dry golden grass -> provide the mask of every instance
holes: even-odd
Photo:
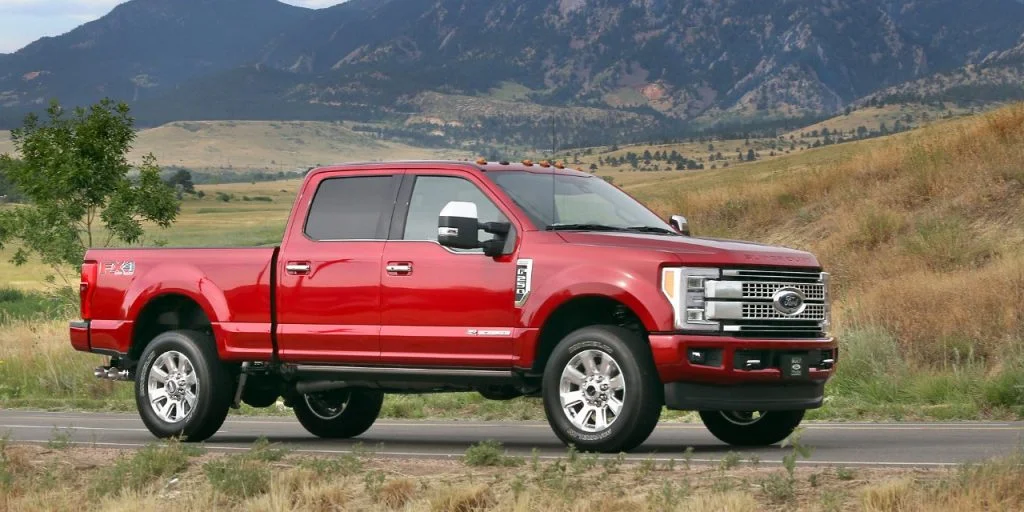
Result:
[[[809,133],[813,131],[820,131],[826,128],[832,131],[838,130],[848,132],[862,126],[872,130],[878,130],[880,123],[885,123],[888,129],[892,130],[896,120],[900,120],[905,126],[907,122],[906,117],[910,116],[910,124],[917,126],[940,122],[947,112],[951,112],[955,116],[961,116],[970,114],[970,109],[962,108],[950,104],[948,108],[939,108],[932,105],[918,104],[901,104],[899,105],[888,105],[880,107],[865,107],[852,111],[849,115],[840,114],[828,119],[793,131],[784,135],[787,139],[791,134],[798,138],[803,133]]]
[[[367,134],[354,131],[340,123],[308,121],[181,121],[139,131],[129,159],[135,161],[148,153],[153,153],[161,166],[178,166],[199,170],[220,169],[274,171],[288,171],[340,162],[448,158],[467,158],[474,156],[463,151],[418,147],[398,142],[381,140]],[[9,131],[0,131],[0,154],[15,152]]]
[[[878,326],[897,334],[901,343],[927,361],[942,362],[951,355],[942,348],[956,342],[973,346],[977,356],[985,357],[1024,334],[1024,319],[1019,306],[1024,287],[1024,258],[1019,257],[1024,233],[1024,108],[1020,104],[967,120],[949,122],[890,138],[809,151],[798,160],[759,162],[738,168],[687,175],[672,182],[674,186],[637,186],[630,191],[664,213],[683,212],[697,234],[775,243],[810,250],[833,273],[839,300],[836,315],[841,329]]]
[[[728,470],[713,466],[655,465],[576,456],[517,467],[470,468],[457,461],[409,460],[348,455],[339,459],[290,456],[271,462],[250,454],[206,454],[172,443],[137,452],[122,452],[85,446],[57,449],[0,442],[0,509],[6,512],[95,509],[115,511],[157,510],[171,505],[182,512],[229,511],[393,511],[468,512],[475,511],[632,512],[665,511],[706,512],[862,510],[867,512],[1017,510],[1024,506],[1024,460],[1019,454],[956,469],[859,469],[854,476],[840,468],[797,467],[789,491],[783,497],[769,492],[765,483],[786,474],[781,468],[744,465]],[[216,491],[204,467],[241,459],[270,475],[269,484],[256,493],[235,494]],[[117,485],[112,476],[134,482],[133,487]],[[113,461],[122,461],[120,472]]]
[[[461,151],[422,148],[396,142],[381,140],[360,132],[356,132],[339,123],[304,121],[205,121],[201,122],[176,122],[150,129],[140,131],[131,156],[138,157],[151,151],[162,165],[176,165],[196,169],[252,169],[276,171],[350,161],[422,159],[455,157],[466,158],[473,156]]]

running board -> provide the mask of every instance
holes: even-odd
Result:
[[[293,366],[295,374],[303,378],[314,377],[342,380],[367,380],[396,382],[435,382],[446,383],[450,382],[513,381],[518,380],[519,375],[511,370],[499,370],[459,368],[386,367],[378,366],[324,365],[300,364]]]

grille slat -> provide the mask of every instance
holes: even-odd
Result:
[[[809,301],[819,301],[824,300],[825,294],[825,285],[821,283],[800,283],[748,281],[742,283],[742,297],[745,299],[772,299],[775,293],[784,288],[795,288],[801,291]]]
[[[776,310],[772,303],[742,303],[742,320],[749,320],[767,319],[778,320],[825,320],[825,308],[824,304],[806,304],[804,311],[797,315],[786,315]]]

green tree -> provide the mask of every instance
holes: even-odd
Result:
[[[187,193],[195,193],[194,185],[191,174],[187,169],[178,169],[175,173],[168,178],[167,183],[170,187],[175,188],[177,185],[181,185],[183,191]]]
[[[140,243],[144,235],[143,223],[148,222],[166,228],[175,220],[180,207],[173,190],[160,179],[160,170],[153,155],[145,155],[136,170],[128,162],[126,156],[136,135],[127,105],[106,99],[97,104],[68,112],[55,101],[50,104],[44,120],[33,113],[27,116],[22,127],[12,131],[12,141],[21,158],[17,166],[10,155],[0,156],[0,162],[8,166],[7,177],[31,204],[0,213],[0,245],[6,240],[18,240],[18,248],[11,261],[20,266],[34,254],[64,278],[63,270],[80,265],[87,248]]]

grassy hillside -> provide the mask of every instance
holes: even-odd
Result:
[[[904,127],[910,126],[917,127],[933,124],[949,117],[958,117],[972,114],[972,109],[964,108],[951,104],[946,108],[929,105],[912,103],[877,107],[863,107],[852,111],[848,114],[841,114],[821,122],[784,134],[787,139],[792,135],[798,138],[803,134],[826,129],[830,131],[851,132],[862,126],[869,130],[879,130],[883,122],[888,130],[893,130],[897,120]]]
[[[370,135],[354,131],[340,123],[301,121],[207,121],[203,122],[176,122],[139,132],[130,157],[134,160],[151,151],[162,166],[180,166],[195,170],[232,170],[289,171],[317,165],[353,161],[452,158],[467,158],[473,155],[457,150],[429,149],[376,138]],[[0,131],[0,154],[15,151],[8,131]]]

